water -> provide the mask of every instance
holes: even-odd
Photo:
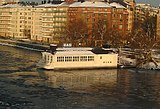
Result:
[[[40,57],[40,53],[21,49],[3,46],[0,46],[0,109],[160,109],[160,71],[153,71],[130,69],[124,69],[118,70],[114,69],[88,70],[70,70],[52,71],[48,71],[40,69],[37,69],[35,65],[38,61]]]

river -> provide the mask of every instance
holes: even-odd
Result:
[[[0,109],[160,109],[160,71],[139,70],[135,69],[110,69],[88,70],[64,70],[54,71],[50,70],[48,71],[36,68],[36,64],[41,56],[39,52],[30,51],[11,47],[4,46],[0,46]]]

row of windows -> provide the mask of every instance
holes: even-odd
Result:
[[[123,10],[124,9],[113,8],[112,11],[114,12],[118,11],[116,12],[122,12]]]
[[[60,15],[66,15],[66,13],[45,13],[42,15],[48,15],[53,17],[55,15],[59,16]]]
[[[65,11],[67,9],[65,8],[57,8],[59,9],[55,8],[47,8],[49,9],[44,9],[42,10],[50,11],[54,10],[61,11]]]
[[[112,14],[112,17],[122,18],[122,14]]]
[[[65,62],[78,61],[94,61],[94,56],[66,56],[64,57],[57,57],[57,62],[64,62],[65,60]]]
[[[112,61],[103,61],[103,63],[112,63]]]
[[[66,20],[66,16],[61,16],[63,17],[60,16],[56,16],[58,17],[43,17],[43,20],[49,20],[54,21],[52,20],[56,21],[55,20],[57,21]]]
[[[31,17],[27,17],[21,16],[20,19],[33,19]]]

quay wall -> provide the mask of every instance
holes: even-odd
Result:
[[[20,48],[33,50],[38,51],[44,51],[49,49],[49,45],[43,45],[39,43],[35,43],[30,41],[21,41],[17,40],[3,39],[0,38],[0,45],[3,45],[16,47]]]

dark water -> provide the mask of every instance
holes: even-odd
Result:
[[[109,70],[105,69],[99,70],[70,70],[52,71],[48,71],[37,69],[35,65],[40,57],[40,53],[21,49],[3,46],[0,46],[0,109],[160,109],[160,71],[149,71],[132,69],[114,70]]]

